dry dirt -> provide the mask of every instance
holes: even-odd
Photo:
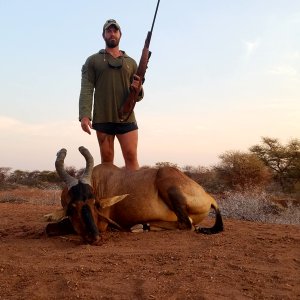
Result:
[[[0,208],[0,299],[300,299],[300,237],[299,226],[262,224],[257,223],[225,219],[225,231],[221,234],[206,236],[192,232],[174,231],[135,233],[108,232],[103,235],[103,242],[101,246],[84,245],[76,236],[70,236],[50,238],[45,237],[43,231],[46,224],[41,217],[59,207],[43,205],[1,203]]]

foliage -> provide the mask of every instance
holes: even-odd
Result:
[[[2,183],[6,180],[9,175],[9,173],[11,169],[12,168],[4,167],[0,167],[0,183]]]
[[[270,181],[270,171],[255,154],[244,153],[237,151],[229,151],[221,155],[220,154],[221,163],[213,168],[216,172],[219,183],[223,188],[235,190],[240,189],[246,189],[251,186],[260,186],[264,185]]]
[[[7,180],[9,178],[10,174],[11,168],[5,167],[0,167],[0,190],[2,190],[6,189],[11,188],[10,185]]]
[[[182,170],[186,175],[195,181],[202,186],[203,186],[206,191],[212,193],[217,193],[221,192],[221,187],[217,178],[217,175],[214,169],[208,168],[202,166],[194,167],[188,165],[184,167],[183,166]]]
[[[280,143],[277,139],[273,138],[263,137],[262,140],[262,145],[255,145],[250,148],[250,151],[256,155],[273,171],[274,175],[274,179],[280,183],[282,190],[287,191],[291,191],[295,190],[295,186],[300,180],[300,139],[293,139],[285,146]]]
[[[59,184],[61,181],[59,177],[56,172],[52,171],[30,171],[15,170],[15,171],[11,173],[7,180],[9,183],[19,185],[33,186],[38,187],[43,187],[47,182],[47,184],[52,183]]]
[[[69,173],[71,176],[76,177],[77,171],[75,167],[73,166],[67,166],[65,169],[67,173]]]
[[[155,165],[156,168],[164,167],[169,166],[167,167],[172,167],[179,168],[178,165],[170,162],[157,162]]]

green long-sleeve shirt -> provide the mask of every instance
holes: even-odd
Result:
[[[118,110],[129,93],[129,88],[132,81],[133,77],[137,70],[137,65],[135,61],[124,52],[122,51],[123,55],[117,58],[115,58],[109,54],[104,50],[100,50],[99,52],[88,57],[82,68],[81,91],[79,101],[79,121],[84,117],[88,117],[95,123],[103,123],[110,122],[119,123]],[[136,122],[134,112],[133,112],[127,121],[128,122]],[[142,91],[138,100],[143,99],[143,91]]]

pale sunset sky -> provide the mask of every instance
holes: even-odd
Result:
[[[249,147],[261,142],[261,136],[276,137],[285,145],[291,138],[300,138],[300,0],[161,0],[150,48],[152,52],[144,86],[145,97],[135,108],[139,129],[139,165],[153,165],[157,162],[171,162],[183,166],[210,166],[219,162],[219,155],[231,150],[248,151]],[[156,5],[156,0],[101,1],[57,0],[0,0],[0,34],[1,38],[0,73],[0,167],[25,170],[53,170],[57,151],[63,147],[68,150],[66,165],[81,168],[86,164],[77,147],[82,145],[88,148],[94,156],[96,164],[101,161],[95,132],[90,136],[82,131],[78,119],[78,101],[80,89],[81,68],[87,57],[103,48],[102,27],[107,19],[114,18],[120,23],[123,35],[119,47],[138,62],[147,33],[150,29]],[[124,166],[119,145],[116,140],[115,165]]]

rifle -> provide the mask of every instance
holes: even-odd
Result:
[[[139,88],[140,88],[145,79],[145,76],[146,70],[148,66],[149,59],[151,55],[151,51],[149,51],[149,47],[152,35],[154,25],[157,13],[160,0],[158,0],[151,29],[152,30],[148,31],[144,46],[137,70],[136,75],[140,77],[140,84]],[[137,90],[131,87],[130,86],[130,90],[129,94],[119,110],[118,111],[119,118],[121,122],[126,122],[132,113],[138,98],[139,92],[140,89]]]

